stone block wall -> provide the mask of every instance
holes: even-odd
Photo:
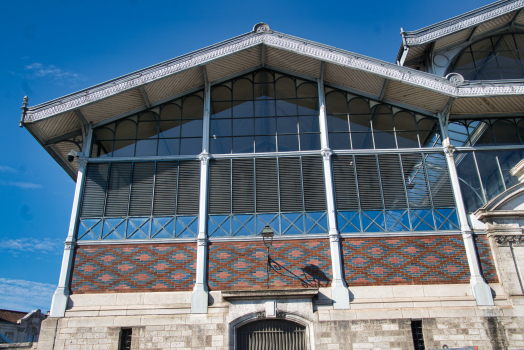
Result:
[[[196,261],[196,243],[179,243],[177,244],[146,244],[78,246],[76,249],[73,267],[71,275],[71,293],[99,293],[163,291],[191,291],[195,281]]]
[[[280,289],[293,288],[324,287],[330,286],[332,278],[330,248],[329,241],[327,239],[278,241],[274,241],[270,251],[276,270],[271,271],[270,282],[270,288]],[[208,284],[211,290],[219,290],[266,289],[266,261],[267,257],[266,249],[262,242],[227,242],[221,243],[213,242],[208,244],[209,252]]]

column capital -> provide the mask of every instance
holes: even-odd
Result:
[[[207,165],[210,158],[211,158],[209,154],[210,153],[203,151],[205,152],[200,153],[198,157],[202,165]]]
[[[324,148],[320,151],[321,153],[321,154],[324,159],[325,160],[329,160],[331,157],[333,153],[331,149],[329,148]]]
[[[456,149],[453,145],[449,144],[443,147],[444,153],[448,156],[453,156],[453,154],[456,150]]]
[[[207,242],[208,242],[206,238],[200,238],[202,237],[198,238],[197,239],[197,245],[200,246],[207,246]]]
[[[76,243],[71,241],[68,241],[64,242],[64,250],[73,250],[75,248],[76,244]]]
[[[89,158],[86,156],[82,156],[77,158],[77,162],[79,166],[79,168],[85,168],[87,165],[89,161]]]

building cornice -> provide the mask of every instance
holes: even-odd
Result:
[[[524,7],[524,0],[502,0],[452,18],[435,24],[418,30],[409,32],[403,32],[407,46],[416,46],[426,44],[440,38],[477,25],[490,20],[504,15]]]
[[[67,112],[141,86],[177,73],[203,65],[215,60],[261,44],[285,50],[342,66],[378,75],[385,78],[423,88],[454,97],[472,97],[502,95],[519,95],[524,94],[524,81],[518,82],[490,82],[489,84],[477,83],[471,86],[466,82],[459,86],[445,78],[368,57],[281,33],[275,32],[269,32],[260,34],[248,33],[229,40],[127,75],[37,106],[27,108],[23,122],[34,122]]]

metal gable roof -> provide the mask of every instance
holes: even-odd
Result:
[[[524,82],[517,81],[507,82],[502,81],[486,84],[455,81],[296,37],[270,30],[266,24],[257,24],[253,31],[193,52],[123,76],[42,104],[30,107],[25,107],[21,122],[74,179],[77,168],[76,162],[68,163],[65,158],[77,136],[82,134],[82,128],[88,124],[96,126],[133,114],[203,88],[206,77],[213,84],[259,68],[264,67],[312,80],[320,78],[322,62],[324,65],[324,79],[327,84],[369,97],[428,114],[435,114],[444,109],[450,98],[457,99],[475,97],[490,98],[494,96],[524,96]]]

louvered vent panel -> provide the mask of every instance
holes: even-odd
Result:
[[[359,193],[362,210],[382,209],[383,208],[381,191],[376,159],[376,155],[362,155],[360,156],[355,156]]]
[[[380,174],[385,206],[386,209],[407,209],[407,204],[403,181],[403,177],[399,155],[394,153],[393,155],[378,155]]]
[[[336,201],[337,210],[359,210],[358,197],[355,176],[354,163],[353,156],[347,156],[344,155],[340,156],[334,156],[332,159]]]
[[[88,165],[85,185],[84,186],[84,192],[82,202],[81,217],[93,217],[97,218],[103,216],[108,174],[108,164],[100,164],[92,163]]]
[[[131,163],[111,163],[109,182],[107,191],[107,195],[105,215],[107,217],[122,217],[127,216],[131,174]]]
[[[318,157],[302,157],[302,168],[304,192],[304,202],[306,211],[326,211],[326,200],[324,182],[323,165],[322,158],[317,156]]]
[[[291,158],[278,158],[279,170],[280,200],[281,210],[283,212],[303,211],[301,173],[300,158],[296,157]]]
[[[441,154],[428,154],[426,160],[427,177],[429,181],[434,208],[446,208],[455,207],[455,203],[445,156]]]
[[[231,185],[231,160],[227,159],[220,160],[210,160],[209,177],[209,202],[208,206],[210,214],[229,214],[231,209],[230,207],[231,197],[230,191]]]
[[[181,161],[179,167],[179,178],[178,193],[177,214],[191,214],[195,215],[198,214],[199,192],[200,168],[200,162],[196,161]]]
[[[253,159],[234,159],[232,167],[232,184],[233,188],[232,193],[232,213],[252,213],[255,211],[254,184],[254,164]]]
[[[175,215],[177,187],[178,162],[157,162],[155,178],[154,192],[153,215],[158,217]]]
[[[279,212],[278,191],[277,159],[256,159],[256,209],[258,213],[271,212]]]
[[[143,163],[134,163],[132,175],[131,192],[130,196],[129,211],[129,216],[147,216],[151,215],[151,209],[152,203],[155,162],[145,162]]]
[[[408,195],[409,204],[410,208],[431,208],[431,202],[429,197],[421,154],[402,154],[401,156],[404,175],[405,182]]]

